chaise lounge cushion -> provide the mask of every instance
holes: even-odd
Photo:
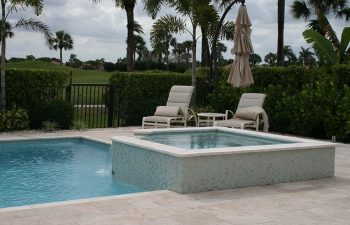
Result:
[[[263,109],[261,107],[253,106],[251,107],[238,108],[235,115],[235,118],[240,118],[250,120],[256,120],[259,115],[263,113]]]
[[[154,116],[159,116],[174,117],[179,116],[180,108],[180,106],[158,106],[155,113],[154,112]]]

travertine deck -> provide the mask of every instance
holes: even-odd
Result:
[[[67,225],[90,224],[102,225],[113,224],[177,225],[181,224],[212,225],[245,224],[249,225],[260,224],[268,225],[281,224],[329,225],[336,224],[346,225],[350,224],[350,145],[342,145],[336,149],[336,177],[327,179],[265,186],[183,195],[167,191],[161,191],[114,197],[108,200],[98,200],[90,202],[71,203],[63,205],[49,206],[18,210],[0,209],[0,225],[15,225],[19,224],[30,225],[40,225],[63,224]],[[83,135],[106,140],[115,135],[133,135],[129,130],[115,130],[108,129],[82,132],[63,132],[47,134],[29,132],[0,135],[0,140],[6,138],[71,135]]]

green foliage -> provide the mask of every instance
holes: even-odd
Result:
[[[74,120],[73,123],[72,129],[77,130],[83,131],[89,128],[88,127],[88,126],[84,121],[80,120]]]
[[[26,110],[19,108],[15,108],[15,107],[10,110],[4,111],[5,112],[0,112],[0,132],[5,131],[24,130],[28,128],[29,120],[28,115]]]
[[[173,85],[191,85],[191,76],[183,74],[155,73],[117,73],[111,76],[110,83],[119,89],[119,96],[116,96],[116,102],[115,106],[120,125],[140,125],[143,116],[153,115],[157,106],[164,105],[166,104],[169,92]],[[207,104],[207,94],[211,91],[206,79],[198,76],[197,81],[198,85],[196,91],[197,97],[197,104],[202,105]]]
[[[42,130],[46,132],[52,132],[58,130],[58,124],[57,122],[47,121],[43,121],[42,124]]]
[[[29,110],[30,122],[30,127],[34,129],[40,128],[43,122],[46,121],[57,122],[58,128],[63,129],[68,129],[72,126],[74,118],[74,110],[73,106],[69,103],[65,101],[61,100],[55,100],[45,103],[37,104]]]
[[[254,85],[248,88],[232,88],[226,81],[226,76],[220,82],[219,101],[220,113],[227,109],[235,111],[240,98],[241,94],[247,92],[258,92],[268,94],[264,106],[269,118],[271,131],[313,137],[330,139],[334,134],[339,141],[350,142],[350,66],[344,65],[331,66],[328,74],[326,74],[319,70],[311,71],[303,67],[256,67],[252,69],[253,76],[255,81]],[[211,104],[215,102],[214,96],[210,94]],[[223,73],[228,75],[228,70]]]
[[[27,69],[34,70],[32,69],[38,70],[36,69],[43,70],[53,70],[68,74],[72,71],[72,76],[74,84],[75,83],[108,83],[109,77],[110,77],[110,73],[99,70],[83,70],[79,69],[51,63],[52,59],[46,58],[48,59],[42,58],[41,57],[41,61],[37,60],[33,61],[29,61],[13,62],[6,64],[6,68],[11,69],[24,69],[29,70]]]
[[[322,35],[316,31],[310,29],[303,32],[303,35],[307,42],[308,43],[312,45],[312,47],[321,60],[327,64],[331,64],[332,65],[336,63],[336,54],[331,42]]]
[[[330,65],[346,63],[347,61],[346,53],[350,42],[350,27],[345,27],[343,30],[341,40],[338,46],[333,46],[332,42],[316,31],[312,30],[307,30],[303,32],[304,37],[309,44],[311,44],[316,53],[321,59],[325,64],[329,64]]]
[[[18,107],[22,107],[28,110],[30,108],[34,105],[41,103],[46,102],[58,97],[63,91],[57,87],[66,84],[68,76],[66,73],[61,72],[57,71],[35,70],[27,70],[7,69],[6,72],[6,81],[7,85],[6,89],[7,105],[10,106],[14,105]],[[49,89],[48,90],[47,86],[54,87]]]

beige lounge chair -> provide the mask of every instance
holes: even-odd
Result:
[[[265,94],[255,93],[246,93],[241,96],[235,115],[231,110],[226,110],[226,116],[225,120],[216,122],[214,126],[228,127],[233,128],[239,128],[243,129],[248,128],[255,128],[257,132],[259,130],[259,126],[262,122],[264,125],[264,132],[267,132],[269,127],[267,114],[262,107],[264,103],[266,96]],[[229,114],[232,114],[232,118],[229,120]]]
[[[143,117],[142,124],[142,128],[145,128],[146,126],[159,127],[165,127],[170,128],[171,124],[177,123],[182,125],[186,127],[187,125],[187,121],[191,112],[194,116],[194,112],[189,108],[192,97],[194,90],[194,86],[174,86],[170,89],[168,100],[166,106],[158,106],[154,115],[152,116]]]

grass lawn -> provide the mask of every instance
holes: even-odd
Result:
[[[7,63],[6,66],[7,68],[24,69],[33,69],[56,70],[60,70],[69,73],[72,71],[73,77],[73,83],[108,83],[111,73],[106,72],[97,70],[82,70],[65,66],[63,65],[57,65],[52,63],[41,61],[23,61],[21,62],[17,62]]]

